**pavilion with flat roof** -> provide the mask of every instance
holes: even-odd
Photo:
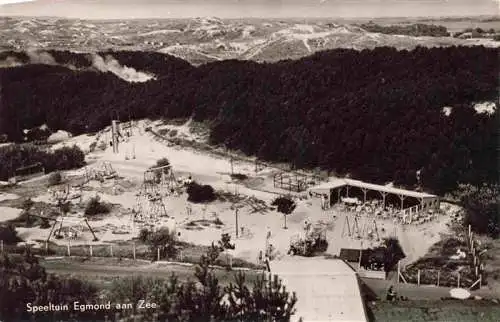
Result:
[[[339,202],[344,198],[356,197],[364,203],[373,199],[382,199],[383,206],[392,205],[398,207],[404,212],[411,214],[434,209],[439,209],[440,200],[438,196],[426,193],[403,189],[390,186],[379,185],[351,179],[336,179],[316,186],[309,189],[312,194],[319,194],[325,196],[329,206]]]

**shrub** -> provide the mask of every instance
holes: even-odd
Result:
[[[85,210],[85,215],[93,216],[94,215],[101,214],[105,214],[110,212],[110,206],[104,203],[100,202],[100,198],[98,196],[91,198],[87,204]]]
[[[60,172],[53,172],[55,173],[51,173],[48,178],[48,185],[51,186],[57,185],[61,183],[62,179],[62,174],[61,176]]]
[[[238,173],[233,173],[235,174],[231,174],[231,178],[235,180],[239,180],[240,181],[248,179],[248,176],[244,174]]]
[[[50,223],[49,223],[48,219],[44,218],[43,217],[40,225],[41,230],[42,229],[46,229],[51,227]]]
[[[201,185],[195,182],[193,182],[188,186],[187,191],[188,197],[188,201],[196,203],[201,203],[214,201],[216,198],[215,192],[212,186],[208,185]]]
[[[145,229],[141,230],[139,235],[139,239],[149,246],[150,250],[150,254],[153,259],[157,259],[157,249],[160,248],[160,258],[172,258],[176,256],[178,252],[177,246],[177,236],[174,231],[171,231],[167,228],[162,228],[156,231],[152,231]]]
[[[17,232],[14,226],[12,225],[8,225],[6,226],[0,226],[0,240],[1,240],[6,244],[10,245],[11,244],[15,244],[21,241],[22,241],[22,239],[18,237]]]
[[[235,244],[231,244],[231,236],[227,233],[223,233],[221,236],[221,238],[218,243],[220,248],[222,251],[228,249],[235,249]]]
[[[454,194],[464,208],[465,210],[465,218],[464,223],[467,227],[470,223],[472,229],[476,232],[487,234],[494,238],[498,237],[500,234],[500,213],[498,209],[500,202],[500,185],[485,185],[478,187],[470,185],[465,185],[461,184],[458,189]]]
[[[159,183],[161,179],[163,173],[168,174],[171,170],[171,166],[169,160],[166,158],[162,158],[158,160],[157,160],[156,164],[150,168],[166,167],[161,170],[155,170],[154,172],[155,178],[157,183]]]

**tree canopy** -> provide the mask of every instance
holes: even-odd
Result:
[[[182,60],[158,53],[125,52],[109,53],[121,63],[139,70],[155,73],[157,79],[142,83],[128,83],[109,73],[101,73],[86,67],[74,71],[61,66],[31,65],[0,69],[3,89],[0,111],[0,133],[8,134],[11,139],[21,139],[23,129],[38,126],[44,121],[50,129],[63,129],[75,134],[99,130],[108,125],[112,118],[166,118],[189,117],[211,124],[211,141],[271,161],[286,161],[301,167],[318,167],[364,180],[416,186],[416,171],[421,173],[420,186],[437,193],[453,191],[460,182],[476,185],[486,182],[497,182],[498,109],[492,114],[476,112],[472,107],[474,102],[495,101],[498,96],[499,48],[469,47],[427,48],[419,47],[411,51],[382,47],[371,50],[338,49],[320,52],[305,58],[274,63],[227,60],[194,67]],[[60,64],[80,60],[79,66],[86,66],[85,55],[66,52],[52,52]],[[442,107],[450,107],[452,111],[448,116]]]

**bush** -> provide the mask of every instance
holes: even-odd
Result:
[[[12,225],[9,225],[5,226],[0,226],[0,238],[4,243],[8,245],[15,244],[22,241],[22,239],[18,237],[17,232],[14,226]]]
[[[155,165],[150,168],[166,167],[161,170],[155,170],[154,173],[156,181],[158,184],[161,180],[161,178],[163,173],[166,174],[170,173],[171,169],[171,166],[169,160],[166,158],[162,158],[158,160]]]
[[[85,165],[85,155],[82,150],[76,146],[70,147],[65,147],[49,152],[42,150],[37,147],[30,145],[11,145],[6,147],[0,148],[0,180],[8,180],[17,169],[23,167],[32,165],[37,163],[41,163],[46,172],[52,172],[58,170],[65,170],[79,168]]]
[[[178,252],[177,245],[177,236],[173,230],[172,232],[167,228],[162,228],[157,231],[151,231],[146,229],[142,229],[139,235],[139,239],[150,247],[150,255],[152,259],[157,259],[157,249],[160,248],[160,257],[163,259],[167,258],[168,259],[172,258],[176,256]]]
[[[231,236],[227,233],[223,233],[221,236],[221,238],[218,243],[219,244],[219,248],[223,251],[227,249],[229,250],[231,249],[235,249],[235,244],[231,244]]]
[[[62,179],[62,174],[61,176],[60,172],[53,172],[55,173],[51,173],[48,178],[48,185],[51,186],[57,185],[61,183]]]
[[[231,174],[231,178],[235,180],[239,180],[240,181],[248,179],[248,176],[244,174],[238,173],[233,173],[235,174]]]
[[[465,226],[471,225],[471,228],[476,232],[490,235],[491,237],[496,238],[500,235],[500,213],[498,210],[500,203],[500,185],[483,185],[479,187],[470,185],[465,185],[461,184],[458,189],[454,194],[464,208],[465,210],[465,218],[464,222]]]
[[[94,215],[101,214],[105,214],[110,212],[110,206],[104,203],[100,202],[100,198],[97,196],[90,199],[85,209],[85,215],[93,216]]]
[[[201,185],[195,182],[193,182],[188,186],[187,190],[188,198],[187,200],[191,202],[198,203],[210,202],[215,200],[216,198],[215,192],[212,186],[208,185]]]

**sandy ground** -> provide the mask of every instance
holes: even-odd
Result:
[[[292,272],[300,270],[300,265],[293,265],[294,261],[300,261],[299,257],[286,256],[291,239],[304,235],[304,220],[311,222],[315,226],[324,228],[329,245],[327,253],[337,256],[341,248],[365,248],[375,246],[381,242],[368,237],[362,232],[376,227],[382,238],[397,235],[406,254],[405,265],[426,254],[430,247],[440,239],[440,234],[448,231],[447,224],[450,220],[449,215],[443,215],[434,221],[420,225],[399,225],[390,220],[378,220],[374,223],[372,218],[360,218],[358,225],[362,238],[358,239],[347,234],[347,220],[354,225],[353,215],[346,213],[338,207],[322,211],[319,198],[296,198],[297,208],[287,219],[287,229],[284,228],[284,216],[269,208],[255,212],[255,199],[264,201],[268,207],[276,195],[288,193],[273,187],[272,176],[276,170],[268,168],[256,172],[254,163],[238,161],[233,164],[233,172],[247,175],[249,179],[243,182],[232,182],[230,161],[208,153],[160,142],[143,129],[147,126],[155,126],[160,124],[141,121],[132,130],[132,137],[119,145],[119,153],[114,154],[109,145],[110,135],[108,130],[94,136],[84,135],[71,138],[57,145],[76,145],[89,152],[91,144],[96,142],[98,147],[102,145],[106,149],[88,153],[86,157],[90,167],[97,167],[104,162],[108,162],[122,179],[111,179],[104,182],[90,181],[81,189],[81,197],[73,200],[73,212],[65,220],[66,224],[82,227],[83,208],[88,199],[98,194],[101,200],[114,204],[114,209],[111,213],[89,221],[99,239],[98,244],[114,241],[127,240],[137,236],[141,226],[131,220],[131,211],[135,206],[138,192],[144,177],[144,171],[161,158],[168,157],[177,178],[191,176],[196,182],[212,185],[215,189],[238,195],[238,201],[215,201],[206,205],[188,203],[186,193],[175,196],[167,196],[163,200],[168,218],[163,218],[155,225],[168,227],[180,233],[180,239],[196,244],[208,245],[219,240],[222,233],[230,233],[236,246],[231,255],[255,262],[266,244],[266,236],[270,231],[271,237],[269,241],[276,249],[275,265],[282,259],[292,263],[287,265]],[[42,240],[47,239],[50,229],[18,228],[20,237],[26,240]],[[201,139],[189,131],[188,123],[180,126],[169,126],[169,130],[176,129],[177,135],[190,139]],[[0,207],[0,221],[14,218],[20,213],[19,209]],[[72,241],[72,245],[93,243],[89,232],[84,232],[79,240]],[[48,192],[42,192],[33,201],[53,203]],[[64,172],[65,177],[83,177],[84,170]],[[235,206],[238,210],[238,229],[244,228],[236,238],[236,215]],[[221,227],[212,222],[217,218],[223,222]],[[318,258],[317,265],[321,266],[326,261]],[[15,196],[0,195],[4,200]],[[67,243],[67,240],[54,240],[58,243]],[[299,300],[308,294],[298,294]],[[198,221],[206,222],[196,224],[188,223]],[[303,310],[315,310],[301,306]],[[448,211],[450,206],[443,205]]]
[[[5,193],[0,193],[0,202],[2,201],[9,200],[13,200],[19,198],[19,196],[15,194]]]
[[[18,217],[22,211],[21,209],[12,208],[10,207],[6,207],[0,206],[0,223],[4,221],[6,221],[14,219]]]
[[[203,184],[210,184],[217,190],[224,190],[247,198],[252,197],[265,201],[268,205],[277,195],[287,193],[273,187],[272,176],[275,170],[267,168],[256,173],[254,164],[238,161],[233,164],[234,172],[244,174],[252,178],[252,186],[233,182],[230,176],[231,167],[229,160],[203,152],[177,146],[170,146],[153,138],[144,128],[157,125],[161,128],[175,129],[180,137],[200,139],[189,131],[189,123],[177,126],[140,121],[132,130],[132,137],[119,145],[119,153],[114,154],[108,143],[104,151],[100,150],[87,154],[87,160],[94,166],[103,162],[109,162],[119,175],[131,182],[132,187],[117,194],[111,193],[111,187],[117,184],[111,180],[101,184],[92,180],[82,192],[82,204],[99,191],[98,195],[103,200],[120,206],[121,211],[116,211],[100,220],[91,220],[91,225],[97,232],[100,242],[129,239],[136,236],[140,227],[132,224],[130,214],[136,203],[136,196],[143,178],[144,171],[162,157],[167,157],[170,161],[177,177],[191,175],[193,179]],[[303,221],[308,220],[326,228],[329,244],[328,253],[337,255],[341,248],[365,248],[377,245],[377,241],[365,238],[356,239],[347,235],[346,216],[353,226],[352,215],[346,214],[335,208],[326,211],[320,210],[320,199],[297,200],[297,207],[293,214],[287,217],[287,229],[284,229],[284,216],[274,211],[255,212],[252,207],[243,202],[238,203],[238,226],[245,228],[242,234],[236,239],[236,222],[234,206],[231,202],[216,201],[206,205],[190,204],[187,200],[187,195],[164,197],[167,214],[175,219],[175,223],[170,219],[163,219],[161,224],[175,229],[181,233],[181,239],[197,244],[209,245],[220,238],[221,233],[230,233],[236,245],[233,255],[253,261],[257,259],[259,252],[265,248],[267,231],[271,231],[270,243],[277,249],[278,256],[287,253],[290,241],[294,237],[303,235]],[[445,231],[448,217],[443,217],[437,221],[418,226],[395,226],[392,221],[377,220],[376,225],[382,238],[397,234],[405,251],[408,255],[407,264],[424,255],[432,244],[440,239],[439,233]],[[84,135],[70,138],[58,145],[71,145],[75,144],[88,151],[91,144],[97,140],[108,141],[110,137],[109,130],[94,136]],[[217,217],[225,224],[221,229],[213,226],[190,229],[184,225],[189,221],[213,220]],[[21,235],[29,239],[45,239],[50,230],[33,228],[20,229]],[[363,217],[359,222],[360,231],[365,225],[374,227],[373,220]],[[33,199],[36,201],[51,202],[47,192]],[[66,176],[83,175],[83,170],[67,172]],[[113,234],[118,230],[129,234]],[[193,210],[188,215],[188,206]],[[82,213],[71,215],[76,218]],[[83,244],[90,240],[82,240]],[[80,203],[78,198],[74,203]]]

